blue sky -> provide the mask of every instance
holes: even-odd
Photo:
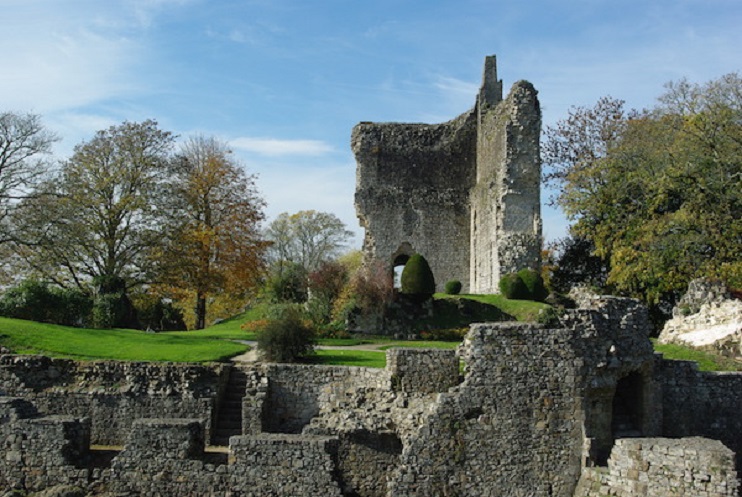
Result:
[[[738,0],[501,0],[325,0],[0,0],[0,46],[4,69],[0,75],[0,109],[40,113],[46,125],[63,138],[54,151],[59,158],[69,156],[74,145],[115,123],[156,118],[162,127],[184,137],[197,133],[216,136],[228,142],[249,171],[258,175],[257,184],[267,202],[269,219],[280,213],[309,209],[333,212],[361,237],[353,206],[356,167],[349,145],[350,129],[360,121],[443,122],[472,107],[486,55],[497,54],[499,75],[507,89],[518,79],[528,79],[539,91],[545,126],[565,116],[571,105],[592,105],[603,94],[624,99],[630,107],[647,107],[662,92],[664,83],[684,77],[699,83],[742,69],[742,3]],[[544,207],[544,233],[548,240],[563,235],[566,222],[560,212]]]

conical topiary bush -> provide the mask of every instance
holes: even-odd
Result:
[[[435,280],[431,269],[426,259],[421,255],[416,253],[412,255],[405,265],[401,277],[401,293],[409,296],[419,301],[424,301],[432,297],[435,292]]]

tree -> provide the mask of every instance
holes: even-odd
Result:
[[[127,122],[98,132],[91,140],[77,145],[71,158],[63,164],[57,176],[37,187],[32,196],[24,200],[22,209],[13,221],[21,235],[17,245],[18,252],[32,269],[61,286],[75,285],[89,290],[94,277],[109,281],[123,281],[126,289],[147,282],[151,276],[150,254],[161,242],[161,214],[154,202],[160,196],[173,140],[171,133],[159,129],[155,121],[148,120],[140,123]]]
[[[195,293],[195,329],[203,329],[206,323],[207,297],[220,292],[243,292],[257,285],[264,268],[264,252],[267,244],[262,240],[258,225],[263,219],[263,203],[256,190],[253,176],[246,174],[240,165],[236,162],[225,144],[213,138],[198,136],[188,140],[183,146],[179,156],[171,163],[167,198],[168,222],[171,232],[167,238],[167,244],[158,258],[163,281],[174,288]]]
[[[333,214],[311,210],[305,210],[294,214],[282,213],[271,223],[266,232],[267,239],[271,241],[270,254],[272,261],[277,264],[280,271],[280,264],[285,262],[298,263],[309,273],[317,270],[322,263],[336,258],[348,242],[353,233],[347,229],[344,223]]]
[[[26,198],[36,185],[48,171],[49,167],[44,157],[51,154],[51,148],[54,142],[58,141],[58,137],[44,128],[40,116],[33,114],[22,114],[10,112],[2,112],[0,116],[0,230],[0,241],[6,241],[14,238],[13,233],[8,231],[6,220],[11,210],[17,206],[19,200]]]
[[[649,303],[666,302],[683,291],[691,279],[701,276],[724,278],[731,286],[742,286],[742,264],[738,250],[742,243],[742,178],[740,172],[742,157],[742,79],[735,73],[703,85],[693,85],[686,81],[670,84],[656,107],[649,111],[624,113],[621,102],[602,99],[594,109],[578,109],[570,113],[570,117],[547,131],[544,158],[554,168],[545,178],[563,189],[557,201],[574,221],[572,233],[594,244],[596,255],[609,263],[607,283],[623,293],[644,298]]]
[[[609,269],[605,261],[594,254],[595,250],[594,244],[588,238],[571,235],[553,242],[552,249],[556,254],[551,276],[551,284],[554,290],[561,293],[568,293],[572,287],[582,284],[603,289],[605,287]]]

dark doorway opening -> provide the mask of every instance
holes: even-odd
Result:
[[[630,438],[643,436],[644,390],[644,381],[641,374],[634,372],[620,379],[617,384],[615,394],[613,399],[612,420],[611,429],[614,440],[618,438]]]

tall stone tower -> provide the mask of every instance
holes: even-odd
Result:
[[[356,208],[360,223],[365,228],[364,253],[366,258],[383,260],[390,268],[404,263],[415,251],[425,256],[433,271],[439,290],[451,279],[461,280],[465,290],[474,293],[498,293],[499,276],[526,267],[539,268],[541,247],[539,138],[541,122],[537,93],[529,82],[517,82],[503,101],[502,81],[497,79],[496,58],[486,57],[483,82],[474,108],[451,121],[441,124],[361,123],[353,128],[351,143],[357,162]]]
[[[486,58],[482,88],[477,101],[477,146],[476,181],[470,197],[471,222],[470,289],[471,293],[499,293],[499,277],[523,268],[540,269],[541,231],[540,202],[540,147],[541,113],[536,91],[530,83],[523,81],[515,83],[506,99],[502,100],[502,82],[498,81],[495,56]]]

